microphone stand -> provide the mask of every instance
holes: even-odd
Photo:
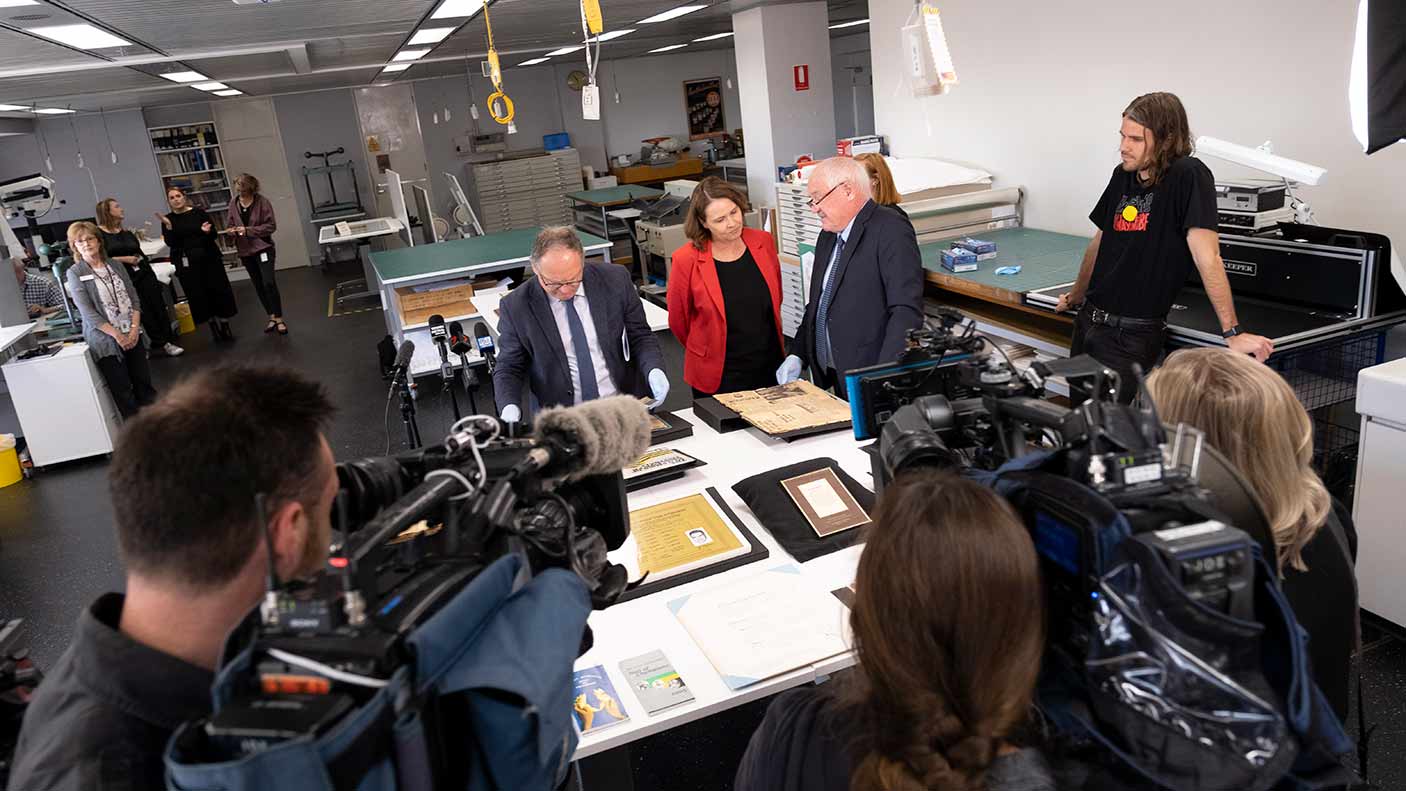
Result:
[[[476,402],[476,392],[479,386],[479,382],[477,374],[469,365],[466,352],[459,352],[463,383],[468,397],[471,414],[479,414]]]
[[[412,389],[413,385],[407,367],[398,372],[396,382],[398,386],[400,395],[400,409],[410,449],[415,449],[421,447],[421,439],[417,421],[415,399]]]
[[[442,341],[437,340],[436,344],[439,348],[441,356],[441,376],[443,383],[443,391],[449,393],[454,421],[456,422],[462,417],[453,386],[452,365],[449,361],[446,346]]]

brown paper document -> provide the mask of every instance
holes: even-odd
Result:
[[[804,380],[798,380],[787,384],[750,391],[721,394],[714,396],[718,402],[736,412],[751,424],[772,436],[800,430],[826,427],[851,422],[850,406],[844,401]]]

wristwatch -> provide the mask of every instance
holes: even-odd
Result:
[[[1239,325],[1235,325],[1221,333],[1221,337],[1227,339],[1237,335],[1244,334]]]

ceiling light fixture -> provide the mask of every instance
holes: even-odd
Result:
[[[193,84],[190,86],[198,90],[207,91],[225,90],[229,87],[225,84],[220,82],[206,82]]]
[[[625,29],[608,32],[599,35],[598,40],[601,41],[609,41],[629,34],[635,32],[635,29]]]
[[[48,115],[65,114],[70,114],[76,112],[70,109],[50,108],[39,108],[34,110],[35,113]]]
[[[703,42],[721,39],[735,35],[731,30],[727,32],[719,33],[699,38],[692,40],[695,42]]]
[[[408,46],[439,43],[451,34],[458,28],[452,27],[443,27],[441,28],[426,28],[418,30],[407,43]]]
[[[235,89],[231,89],[227,90],[217,91],[213,95],[224,97],[242,95],[244,92]]]
[[[863,19],[829,25],[829,29],[838,29],[851,27],[868,24],[869,22],[869,18]]]
[[[431,16],[432,19],[472,17],[478,14],[484,6],[484,0],[445,0]]]
[[[89,24],[82,24],[74,24],[26,28],[25,31],[78,49],[98,49],[121,46],[129,46],[133,43]]]
[[[27,107],[5,104],[0,104],[0,112],[31,112],[31,108]],[[4,0],[0,0],[1,3]]]
[[[660,13],[639,21],[639,24],[651,24],[671,20],[689,14],[707,7],[705,3],[697,5],[683,5]]]
[[[393,57],[393,61],[412,61],[421,58],[431,50],[428,49],[407,49],[399,52]]]
[[[35,0],[0,0],[0,7],[14,7],[36,5],[40,4]]]
[[[540,57],[519,63],[518,66],[528,66],[537,65],[548,61],[549,57]]]
[[[179,83],[193,83],[209,81],[209,78],[204,75],[194,71],[186,70],[188,71],[172,72],[159,74],[160,77]]]
[[[392,63],[383,67],[383,72],[399,72],[408,69],[413,64],[407,63]]]
[[[652,53],[660,53],[678,49],[687,46],[686,42],[685,44],[677,44],[653,49],[648,52]]]
[[[561,48],[553,51],[546,54],[547,57],[550,57],[569,54],[577,51],[583,49],[583,46],[579,45],[577,46],[570,46]]]

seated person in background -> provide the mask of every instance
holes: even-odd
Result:
[[[11,260],[15,276],[22,291],[22,296],[29,316],[36,317],[54,308],[61,307],[64,303],[63,294],[58,284],[53,280],[31,272],[26,267],[23,259],[16,257]]]
[[[1219,348],[1199,348],[1174,352],[1146,381],[1160,418],[1169,425],[1183,422],[1204,432],[1207,442],[1222,453],[1250,482],[1273,533],[1282,588],[1299,622],[1310,633],[1309,652],[1317,683],[1341,720],[1348,715],[1350,660],[1360,641],[1355,563],[1356,535],[1345,508],[1339,512],[1311,464],[1314,444],[1312,421],[1288,383],[1273,370],[1245,354]]]
[[[781,694],[772,702],[739,767],[734,791],[1044,791],[1056,788],[1048,764],[1039,750],[1012,745],[1015,732],[1027,721],[1043,652],[1044,596],[1034,547],[1027,531],[1005,500],[985,487],[940,472],[916,471],[899,476],[882,494],[857,568],[851,623],[858,666],[821,687],[802,687]]]
[[[855,159],[863,164],[869,176],[873,200],[878,204],[892,209],[907,218],[907,213],[899,206],[902,196],[896,188],[891,171],[883,155],[876,153],[864,153],[854,156]]]
[[[804,317],[792,343],[790,353],[776,373],[778,385],[799,379],[803,365],[809,366],[817,386],[834,389],[842,397],[847,397],[841,377],[845,371],[895,360],[906,346],[906,331],[922,326],[924,272],[913,226],[899,214],[880,208],[871,198],[870,178],[862,164],[848,157],[834,157],[817,164],[807,182],[810,208],[820,219],[823,230],[816,243],[814,267]]]
[[[582,245],[573,227],[544,227],[533,244],[530,260],[536,279],[519,285],[500,302],[498,355],[493,380],[496,401],[503,421],[522,420],[527,385],[539,406],[572,405],[602,397],[623,394],[653,398],[651,409],[663,403],[670,389],[658,343],[649,328],[639,296],[626,268],[611,264],[585,263]],[[647,387],[642,380],[641,372],[647,372]]]
[[[213,676],[226,636],[263,597],[271,547],[278,577],[285,580],[313,573],[323,567],[331,539],[330,510],[338,488],[333,456],[322,432],[333,410],[323,388],[288,370],[232,366],[203,370],[186,379],[124,426],[109,471],[119,550],[127,571],[126,594],[106,593],[81,615],[71,644],[38,688],[26,712],[9,779],[12,791],[165,788],[163,754],[168,738],[180,724],[210,713]],[[266,495],[265,532],[253,513],[256,494]]]
[[[684,348],[684,379],[693,386],[695,397],[774,386],[776,368],[782,362],[784,343],[781,331],[781,294],[780,265],[771,234],[743,226],[748,200],[737,186],[716,177],[707,177],[694,189],[685,222],[685,233],[691,241],[673,252],[668,288],[669,327]]]

